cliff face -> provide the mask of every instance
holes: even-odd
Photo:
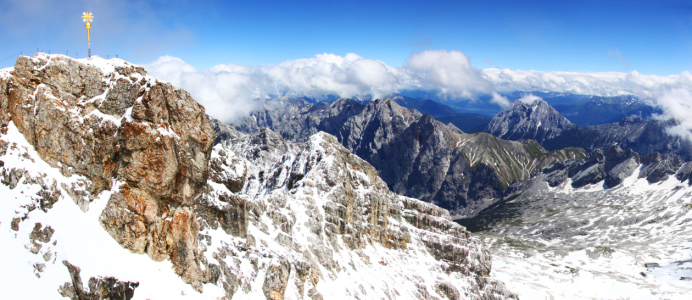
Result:
[[[249,136],[205,116],[204,111],[187,93],[147,76],[144,70],[120,60],[103,60],[97,57],[77,61],[61,56],[40,54],[32,58],[20,57],[13,69],[0,70],[0,192],[7,196],[0,206],[0,238],[8,254],[2,256],[3,264],[11,267],[18,282],[33,288],[11,288],[11,282],[0,282],[11,298],[51,298],[58,294],[73,299],[149,298],[276,299],[381,298],[516,299],[501,283],[490,277],[492,263],[487,249],[461,226],[452,222],[448,212],[436,206],[392,193],[379,177],[376,169],[341,145],[336,137],[323,133],[314,134],[298,145],[265,128]]]

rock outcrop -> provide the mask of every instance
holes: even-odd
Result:
[[[88,190],[94,196],[101,191],[117,188],[101,218],[102,225],[121,245],[136,253],[146,253],[154,260],[170,259],[174,264],[177,273],[200,288],[204,279],[197,256],[197,222],[192,206],[199,197],[208,177],[208,164],[214,133],[204,113],[204,108],[192,99],[187,92],[149,77],[142,68],[121,61],[112,63],[97,59],[85,64],[63,56],[37,54],[32,58],[21,56],[9,76],[1,82],[6,88],[0,95],[0,106],[6,109],[0,124],[4,129],[11,121],[34,148],[42,159],[68,176],[75,174],[86,176],[91,181]],[[115,187],[115,178],[123,183]]]
[[[59,288],[60,295],[71,300],[94,300],[117,299],[129,300],[133,298],[135,290],[140,283],[134,282],[125,282],[112,277],[106,277],[90,278],[87,285],[83,284],[80,273],[82,269],[71,264],[67,261],[63,261],[69,272],[71,280]]]

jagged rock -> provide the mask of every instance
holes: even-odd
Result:
[[[221,150],[213,153],[218,153],[218,156],[212,156],[210,162],[210,179],[217,183],[224,184],[231,192],[236,193],[240,191],[243,187],[247,178],[247,168],[246,163],[233,153],[223,150]]]
[[[619,122],[583,127],[575,126],[564,131],[559,135],[542,143],[545,148],[550,150],[568,147],[579,147],[589,151],[618,144],[623,149],[631,149],[642,156],[646,156],[653,152],[658,152],[664,154],[677,154],[684,160],[692,159],[692,143],[683,137],[670,135],[667,129],[678,124],[673,120],[666,121],[650,119],[646,120],[639,117],[626,117]]]
[[[276,258],[270,265],[264,286],[283,286],[280,274],[295,272],[297,291],[308,289],[308,297],[319,298],[322,294],[309,290],[311,274],[320,274],[314,265],[318,264],[329,272],[337,272],[344,269],[334,258],[338,251],[359,251],[374,242],[390,249],[407,249],[414,241],[439,261],[446,262],[440,267],[443,272],[458,273],[464,276],[487,276],[490,272],[490,254],[473,241],[469,233],[462,227],[452,222],[448,211],[431,204],[394,195],[377,176],[378,172],[373,167],[344,148],[335,137],[324,133],[318,133],[308,139],[295,155],[286,155],[279,157],[274,165],[268,167],[258,180],[264,184],[257,186],[251,185],[242,190],[242,194],[255,195],[253,207],[265,206],[249,215],[250,224],[259,227],[264,214],[278,232],[270,237],[280,246],[304,257],[308,261],[288,259],[289,269]],[[323,215],[309,203],[322,203]],[[309,218],[294,216],[295,212],[304,212]],[[263,288],[264,293],[270,299],[269,291],[278,289]],[[303,232],[295,232],[298,226],[306,226]],[[293,208],[300,203],[305,203],[306,208]],[[487,289],[479,286],[474,293]],[[517,297],[508,292],[508,298]],[[309,244],[305,245],[306,233]],[[239,151],[239,156],[246,157],[243,153]],[[269,234],[268,228],[262,232]],[[279,256],[287,259],[291,256]]]
[[[2,170],[2,177],[1,182],[6,185],[10,187],[10,189],[14,189],[24,174],[24,170],[22,169],[17,169],[13,168],[8,171],[4,168]]]
[[[216,193],[206,192],[201,199],[195,210],[197,217],[203,220],[201,228],[202,231],[206,226],[215,229],[220,226],[227,234],[243,238],[247,237],[248,224],[250,211],[252,210],[252,204],[245,199],[237,195],[226,193]]]
[[[267,300],[282,300],[288,283],[289,276],[291,272],[291,266],[288,261],[288,260],[279,256],[276,262],[268,267],[266,275],[262,289]]]
[[[548,174],[547,179],[550,186],[555,186],[560,183],[567,177],[572,178],[572,186],[576,188],[582,187],[588,184],[595,184],[603,180],[606,186],[611,187],[619,185],[623,179],[628,177],[639,167],[641,159],[638,154],[630,149],[623,151],[619,146],[615,145],[607,148],[598,149],[592,152],[587,159],[564,163],[543,170],[543,174]]]
[[[62,286],[58,290],[61,296],[75,300],[92,300],[119,299],[128,300],[133,298],[135,290],[140,284],[136,282],[131,282],[121,281],[113,277],[90,277],[87,288],[84,286],[80,275],[81,269],[71,264],[67,261],[63,261],[69,272],[71,278],[71,282],[67,282]]]
[[[51,241],[52,236],[55,231],[49,226],[44,227],[46,228],[41,229],[43,224],[39,223],[35,223],[34,227],[30,235],[30,239],[32,240],[39,241],[43,243],[47,243]]]
[[[626,178],[632,175],[637,168],[639,168],[640,164],[636,157],[631,157],[615,166],[611,170],[607,172],[605,179],[606,186],[616,186],[620,184]]]
[[[439,294],[445,295],[449,300],[458,300],[462,299],[461,295],[457,289],[451,284],[447,282],[441,282],[437,283],[436,288],[437,289]]]
[[[657,152],[651,152],[648,156],[643,159],[644,166],[640,172],[639,178],[646,178],[650,183],[654,183],[666,180],[670,175],[674,175],[683,164],[683,162],[678,155],[668,154],[663,155]]]
[[[146,253],[152,260],[161,261],[168,258],[173,263],[175,272],[182,277],[185,282],[192,284],[196,289],[201,289],[201,282],[208,280],[208,274],[201,270],[197,249],[197,237],[199,229],[194,211],[188,207],[177,207],[158,202],[149,194],[139,189],[124,185],[110,199],[101,216],[101,222],[103,226],[120,245],[135,253]]]
[[[688,185],[692,185],[692,162],[685,162],[676,173],[675,176],[678,180],[683,181],[688,180]]]

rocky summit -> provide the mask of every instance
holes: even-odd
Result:
[[[559,113],[545,101],[540,98],[529,103],[520,100],[512,102],[512,107],[506,110],[500,111],[490,122],[487,126],[485,131],[491,134],[504,139],[513,140],[531,139],[535,140],[540,144],[559,135],[565,130],[573,127],[573,124]]]
[[[148,76],[144,69],[117,59],[105,60],[98,57],[76,60],[60,55],[37,54],[33,57],[21,56],[13,68],[0,70],[0,182],[4,200],[0,204],[0,235],[6,279],[1,281],[4,295],[12,299],[241,299],[514,299],[518,297],[492,276],[490,250],[463,227],[451,221],[449,212],[432,204],[392,193],[372,165],[355,155],[334,136],[324,132],[305,134],[304,143],[294,143],[265,128],[249,135],[205,116],[205,110],[187,92]]]

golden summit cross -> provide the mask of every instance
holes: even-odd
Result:
[[[90,42],[90,34],[91,22],[94,17],[93,16],[90,11],[85,11],[87,12],[83,12],[82,18],[85,23],[85,28],[87,29],[88,39],[88,56],[91,57]]]

